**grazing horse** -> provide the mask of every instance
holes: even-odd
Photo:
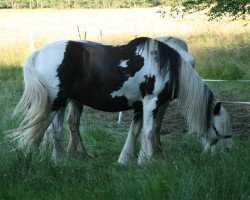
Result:
[[[67,117],[67,121],[68,127],[70,131],[70,141],[68,147],[68,152],[74,155],[84,158],[91,156],[91,155],[87,153],[86,149],[80,134],[79,127],[81,114],[83,109],[83,105],[73,100],[68,102],[69,108],[69,112]],[[52,143],[53,139],[52,139],[54,134],[57,134],[58,141],[61,141],[62,134],[63,118],[60,114],[64,114],[63,112],[59,112],[55,118],[53,122],[46,131],[42,145],[43,151],[51,150],[53,153],[53,157],[58,158],[54,160],[60,160],[62,157],[62,147],[59,142],[56,146]],[[183,39],[171,36],[159,37],[155,38],[155,39],[164,43],[175,49],[178,53],[182,54],[182,57],[194,67],[195,63],[194,59],[191,55],[187,53],[188,51],[188,47],[186,43]],[[125,163],[133,160],[134,156],[133,156],[135,140],[137,137],[136,135],[132,141],[128,139],[132,137],[129,135],[135,131],[131,130],[129,132],[127,141],[124,147],[124,150],[120,157],[118,161],[120,163]],[[160,130],[163,118],[162,116],[158,123],[159,123],[158,129],[156,131],[155,145],[159,150],[162,149],[160,139]],[[126,149],[130,149],[128,154],[123,153],[128,150]],[[164,109],[161,115],[163,116],[165,112]]]
[[[132,155],[135,138],[142,127],[141,146],[138,159],[140,165],[154,156],[154,136],[159,126],[159,122],[169,102],[177,98],[177,104],[190,126],[191,131],[202,137],[205,151],[214,151],[216,147],[228,148],[232,143],[229,118],[225,109],[215,100],[214,96],[182,54],[169,46],[157,40],[148,38],[137,38],[125,45],[115,46],[98,44],[93,42],[61,41],[50,44],[35,52],[27,59],[24,70],[25,91],[13,114],[22,112],[26,114],[20,126],[11,136],[19,140],[19,147],[27,147],[31,150],[38,148],[46,130],[57,116],[64,116],[59,112],[63,113],[69,99],[102,111],[115,112],[133,109],[134,115],[126,143],[120,157],[122,163],[127,163],[126,156],[122,157],[124,155]],[[60,142],[54,133],[53,141],[56,147]]]

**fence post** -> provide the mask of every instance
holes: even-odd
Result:
[[[103,43],[103,34],[101,29],[100,32],[100,42]]]
[[[118,122],[116,123],[120,124],[122,119],[122,115],[123,115],[121,111],[119,113]]]
[[[78,34],[81,41],[81,36],[79,28],[79,26],[77,24]]]
[[[87,31],[85,31],[84,36],[84,40],[86,40],[87,36]]]

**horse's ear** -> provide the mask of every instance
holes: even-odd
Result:
[[[220,112],[221,106],[221,102],[217,102],[214,108],[214,115],[218,115]]]

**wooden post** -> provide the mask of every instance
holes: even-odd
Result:
[[[86,40],[87,36],[87,31],[85,31],[84,36],[84,40]]]
[[[81,40],[81,34],[80,33],[79,26],[77,26],[79,37]]]
[[[101,29],[100,32],[100,42],[103,43],[103,34]]]
[[[120,124],[122,119],[122,114],[123,116],[122,112],[119,112],[118,122],[116,123]]]

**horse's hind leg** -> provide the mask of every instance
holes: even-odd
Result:
[[[58,112],[54,111],[50,113],[44,123],[39,129],[38,137],[31,143],[29,148],[31,151],[38,150],[39,146],[40,145],[45,133],[45,132],[50,125],[54,119],[57,113]]]
[[[141,129],[142,121],[142,110],[135,110],[131,125],[123,149],[119,157],[118,162],[118,163],[123,164],[127,164],[133,161],[134,159],[134,155],[136,140],[138,136]]]
[[[53,140],[52,136],[56,130],[54,130],[54,128],[53,124],[56,118],[55,116],[55,118],[51,124],[47,129],[45,132],[42,143],[41,143],[40,147],[40,151],[42,152],[46,152],[51,153],[53,150]]]
[[[63,123],[64,119],[65,107],[61,107],[63,108],[60,108],[55,117],[53,121],[47,129],[44,136],[43,141],[40,147],[41,151],[43,152],[47,151],[52,152],[52,157],[55,163],[57,163],[61,161],[63,157],[63,149],[61,139],[62,141],[62,137]]]
[[[55,163],[61,162],[63,158],[63,154],[62,139],[63,124],[64,120],[65,107],[61,107],[56,116],[52,124],[52,129],[55,130],[51,132],[52,139],[53,143],[53,148],[52,157]]]
[[[62,130],[63,122],[58,121],[61,120],[59,119],[63,120],[61,116],[57,116],[60,115],[62,115],[62,111],[59,110],[55,117],[53,121],[47,129],[44,135],[43,140],[40,146],[40,151],[45,152],[52,152],[54,147],[53,146],[53,135],[57,133],[58,131],[59,135],[56,137],[61,137],[62,133],[61,135]],[[63,110],[65,110],[64,108]],[[60,126],[62,127],[59,127]]]
[[[79,129],[80,119],[82,113],[83,107],[83,105],[79,104],[72,100],[69,103],[69,112],[67,118],[67,122],[70,132],[70,140],[67,151],[72,154],[75,155],[79,156],[83,158],[92,157],[87,151],[85,146],[82,140]]]

